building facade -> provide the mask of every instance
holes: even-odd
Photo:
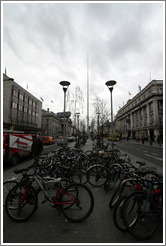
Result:
[[[53,112],[49,111],[49,107],[47,110],[47,111],[43,109],[42,112],[42,135],[45,136],[43,135],[51,136],[56,138],[59,135],[63,135],[64,119],[59,117],[58,116],[58,115]],[[66,135],[68,136],[72,135],[72,123],[70,119],[71,118],[66,118],[65,122],[66,130]]]
[[[133,98],[126,103],[118,112],[115,119],[115,124],[116,128],[120,131],[122,138],[139,139],[143,136],[147,139],[154,141],[156,141],[158,136],[163,140],[163,80],[153,80],[142,90]]]
[[[42,135],[45,136],[52,136],[53,138],[59,135],[59,134],[62,130],[61,129],[61,124],[60,120],[55,113],[49,111],[49,109],[47,109],[47,111],[43,109],[42,110]]]
[[[12,79],[5,74],[3,74],[3,130],[12,130],[23,131],[27,133],[39,133],[43,136],[49,136],[56,137],[60,134],[63,135],[63,128],[64,122],[63,118],[58,117],[55,113],[49,111],[49,109],[46,110],[42,109],[42,102],[35,97],[23,88]],[[65,126],[66,124],[66,132],[67,136],[71,135],[73,132],[71,119],[67,116]]]
[[[7,75],[3,74],[3,127],[4,129],[19,130],[27,132],[41,132],[42,114],[42,102],[35,97],[22,87],[14,81],[14,79],[8,77]]]

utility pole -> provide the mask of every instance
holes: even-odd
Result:
[[[87,53],[87,132],[89,138],[89,58]]]

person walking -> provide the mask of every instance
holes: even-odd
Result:
[[[142,144],[144,144],[144,136],[142,136],[141,141],[142,139]]]
[[[31,147],[32,157],[33,159],[34,157],[35,163],[38,163],[39,159],[39,157],[41,154],[43,150],[43,144],[39,136],[34,135],[33,138],[33,143]]]
[[[157,141],[160,147],[161,145],[161,138],[158,134]]]

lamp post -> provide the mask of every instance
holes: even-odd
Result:
[[[113,144],[113,110],[112,95],[113,87],[116,83],[117,82],[113,80],[109,80],[111,81],[108,81],[105,83],[109,90],[110,90],[111,102],[111,141],[112,149],[114,147]]]
[[[68,88],[68,87],[70,84],[70,82],[66,81],[62,81],[59,83],[62,87],[63,85],[64,97],[64,116],[63,114],[64,119],[63,132],[63,136],[64,140],[63,145],[65,146],[67,144],[66,133],[65,119],[66,105],[66,92]]]
[[[76,113],[77,117],[78,129],[78,139],[77,144],[78,142],[78,148],[79,146],[79,119],[80,113]]]
[[[97,143],[98,147],[100,147],[100,143],[99,134],[99,117],[100,113],[98,111],[97,116],[98,116],[97,120],[98,134],[98,139]]]

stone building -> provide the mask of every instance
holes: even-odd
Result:
[[[62,131],[61,128],[61,124],[60,120],[55,113],[49,111],[49,109],[47,109],[47,111],[43,109],[42,110],[42,135],[45,136],[50,136],[55,137]]]
[[[64,122],[63,118],[58,117],[58,115],[53,112],[49,111],[49,107],[47,110],[47,111],[43,109],[42,112],[42,135],[45,136],[43,135],[51,136],[56,138],[59,135],[63,135],[63,126]],[[66,124],[65,122],[66,128],[66,135],[69,136],[71,135],[73,130],[72,131],[72,126],[70,118],[66,118]]]
[[[13,79],[9,77],[5,74],[3,74],[3,127],[4,129],[19,130],[32,133],[35,132],[41,132],[42,112],[42,102],[39,100],[18,84]]]
[[[153,80],[133,98],[126,103],[118,112],[116,116],[115,121],[116,128],[118,128],[121,134],[122,138],[139,139],[143,136],[147,139],[154,141],[156,141],[159,135],[163,139],[163,80]]]

